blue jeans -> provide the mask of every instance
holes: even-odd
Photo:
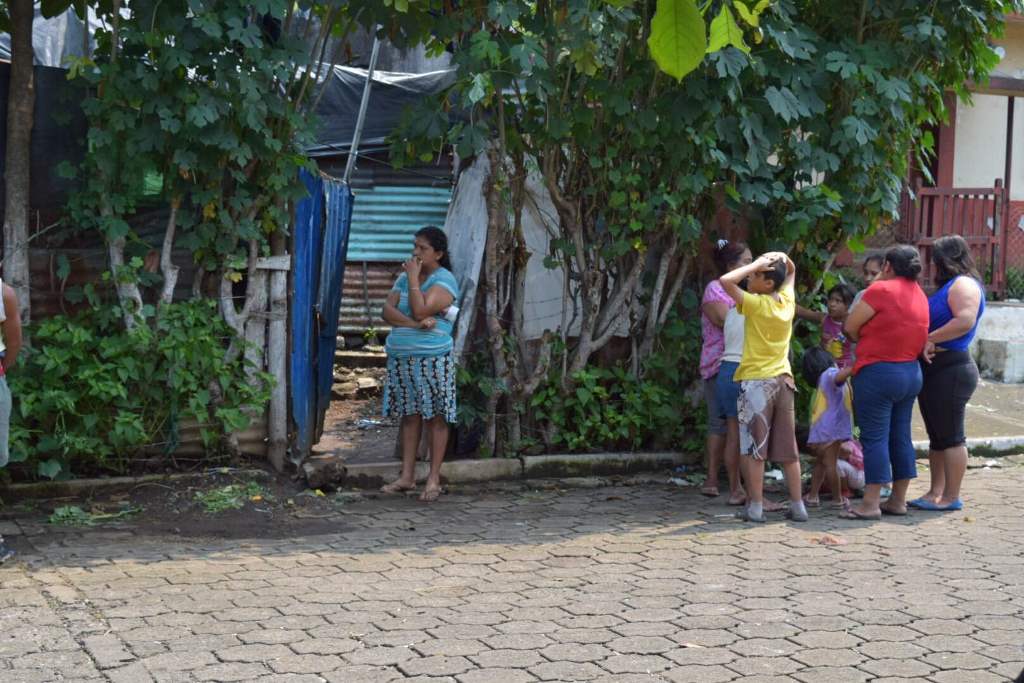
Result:
[[[887,484],[894,481],[916,478],[916,456],[911,437],[911,422],[914,402],[922,387],[922,374],[918,361],[897,363],[875,363],[862,368],[853,379],[853,397],[856,421],[859,428],[864,458],[866,484]]]

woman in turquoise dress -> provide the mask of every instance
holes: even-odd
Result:
[[[456,396],[452,333],[454,324],[447,314],[459,297],[458,284],[451,270],[446,234],[437,227],[429,226],[416,232],[412,257],[403,264],[404,271],[397,279],[383,308],[382,318],[393,328],[386,341],[387,375],[384,388],[383,415],[401,418],[402,468],[399,478],[380,489],[387,494],[414,490],[416,455],[425,424],[431,456],[429,473],[420,501],[433,502],[441,493],[440,472],[447,446],[450,425],[456,421]]]

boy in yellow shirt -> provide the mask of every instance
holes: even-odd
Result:
[[[795,434],[794,396],[795,386],[789,360],[789,348],[795,311],[795,266],[785,253],[771,252],[762,255],[752,263],[730,272],[720,278],[723,288],[737,303],[737,310],[745,316],[745,335],[742,359],[734,377],[741,385],[738,407],[741,448],[741,468],[747,491],[747,507],[738,515],[747,521],[765,522],[763,488],[765,462],[768,458],[782,466],[790,498],[790,507],[785,516],[794,521],[807,521],[807,512],[802,499],[800,463]],[[747,292],[739,286],[747,279]]]

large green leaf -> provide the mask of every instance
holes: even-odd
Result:
[[[711,23],[709,43],[707,49],[707,53],[713,53],[729,45],[734,46],[745,53],[749,53],[750,49],[743,40],[743,34],[731,10],[727,5],[723,5],[719,13]]]
[[[648,43],[653,58],[661,70],[679,80],[695,69],[703,60],[707,45],[707,40],[704,22],[694,0],[658,0],[656,11],[651,23],[651,33]]]
[[[804,116],[809,116],[811,112],[807,106],[787,87],[778,88],[771,86],[765,92],[765,96],[774,112],[788,123]]]

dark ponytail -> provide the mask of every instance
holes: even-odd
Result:
[[[958,235],[948,235],[935,240],[932,245],[931,258],[936,267],[936,284],[940,287],[960,275],[965,275],[973,278],[979,282],[983,281],[978,271],[968,245],[964,238]]]
[[[914,247],[910,245],[896,245],[887,250],[885,257],[885,262],[890,264],[895,275],[914,281],[916,281],[922,270],[922,265],[919,251]]]
[[[441,229],[435,226],[425,226],[415,233],[415,237],[425,239],[435,251],[444,253],[439,262],[442,267],[452,272],[452,267],[449,255],[447,235]]]
[[[723,275],[731,270],[733,265],[737,263],[748,248],[745,243],[722,239],[717,242],[713,255],[713,259],[716,267],[720,275]]]

